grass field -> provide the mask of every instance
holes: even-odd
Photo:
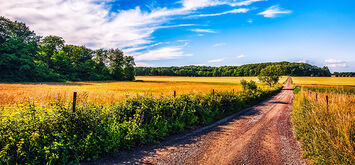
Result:
[[[209,92],[213,89],[216,91],[230,91],[234,90],[237,91],[241,90],[240,81],[241,79],[258,81],[256,77],[171,77],[163,76],[159,77],[155,76],[150,77],[148,76],[138,76],[136,82],[80,82],[58,83],[41,83],[31,84],[27,83],[0,84],[0,105],[8,105],[26,102],[30,99],[42,104],[58,99],[65,101],[70,101],[74,91],[78,92],[79,98],[78,96],[79,102],[89,102],[101,104],[112,104],[128,97],[132,97],[150,95],[160,96],[173,95],[174,91],[176,91],[177,95],[193,93],[192,94]],[[284,77],[279,81],[281,82],[285,81],[286,77]]]
[[[303,155],[315,164],[355,164],[354,150],[355,142],[354,135],[355,129],[354,125],[355,119],[355,99],[354,95],[355,87],[355,78],[351,77],[294,77],[293,81],[296,86],[295,93],[295,97],[292,115],[292,121],[295,127],[295,131],[296,137],[300,140],[303,151]],[[326,97],[328,97],[328,109],[327,106]]]
[[[297,85],[329,85],[340,85],[355,86],[355,77],[292,77],[293,83]]]

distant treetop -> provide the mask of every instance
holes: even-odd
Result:
[[[136,76],[179,76],[204,77],[222,77],[231,76],[235,77],[240,76],[257,76],[260,74],[261,70],[271,65],[279,65],[283,71],[284,75],[293,76],[320,76],[327,77],[331,76],[329,69],[325,66],[321,68],[316,66],[304,63],[293,63],[283,61],[285,62],[269,62],[265,63],[249,64],[238,66],[223,66],[219,67],[203,66],[186,66],[178,67],[174,66],[170,67],[136,67]]]

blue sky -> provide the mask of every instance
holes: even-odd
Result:
[[[0,15],[24,22],[39,35],[55,35],[62,36],[68,44],[85,45],[93,49],[100,48],[121,48],[125,54],[134,56],[138,66],[173,66],[196,65],[218,66],[280,61],[305,62],[319,66],[328,65],[332,71],[355,71],[355,1],[349,0],[214,0],[108,0],[101,1],[95,0],[53,0],[49,1],[37,0],[28,0],[16,1],[0,0]]]

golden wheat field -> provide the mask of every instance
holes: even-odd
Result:
[[[158,77],[138,76],[136,82],[79,82],[57,83],[4,83],[0,84],[0,105],[7,105],[21,103],[25,102],[29,100],[34,100],[39,103],[47,103],[57,99],[60,99],[64,101],[70,101],[74,91],[78,92],[78,102],[89,102],[103,104],[112,104],[128,97],[134,97],[138,95],[151,95],[160,96],[173,95],[174,91],[178,94],[176,95],[194,93],[204,93],[209,92],[213,89],[217,91],[232,91],[233,89],[236,91],[241,90],[240,81],[241,79],[258,81],[256,77],[170,77],[164,76]],[[285,81],[286,76],[279,81],[281,82]]]
[[[355,77],[292,77],[294,84],[312,85],[350,85],[355,86]]]

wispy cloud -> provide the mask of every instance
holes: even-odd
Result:
[[[235,9],[219,13],[207,14],[202,14],[189,16],[192,17],[203,17],[214,16],[218,16],[227,14],[238,13],[246,13],[251,9],[243,8],[238,8],[240,9]]]
[[[226,45],[227,44],[223,42],[221,43],[217,43],[212,46],[214,47],[218,47]]]
[[[273,18],[280,14],[289,14],[293,12],[291,10],[287,10],[279,7],[279,5],[275,5],[268,8],[268,9],[262,12],[258,13],[258,15],[263,15],[265,17],[269,18]]]
[[[249,19],[248,22],[248,23],[252,24],[250,23],[253,23],[253,19]]]
[[[245,0],[237,2],[234,1],[236,0],[182,0],[181,2],[185,9],[191,9],[195,10],[199,8],[209,7],[213,6],[224,5],[228,5],[233,7],[238,6],[246,6],[250,5],[255,2],[264,1],[266,0]]]
[[[243,54],[240,55],[235,57],[238,58],[244,58],[246,56]]]
[[[216,63],[224,61],[224,59],[222,58],[217,59],[209,60],[208,63]]]
[[[199,33],[215,33],[217,32],[211,29],[190,29],[191,31]]]
[[[348,66],[346,62],[342,60],[332,59],[326,59],[324,62],[326,66],[330,67],[331,68],[336,68],[340,67],[343,68]]]
[[[198,66],[206,66],[206,64],[191,64],[189,65]]]
[[[136,66],[139,67],[152,67],[153,65],[147,63],[139,62],[135,62]]]
[[[183,52],[181,47],[162,47],[164,48],[159,48],[154,50],[150,50],[146,52],[141,53],[137,53],[135,56],[135,60],[138,61],[149,61],[160,60],[175,59],[179,57],[186,56],[192,56],[192,54],[186,54]]]

